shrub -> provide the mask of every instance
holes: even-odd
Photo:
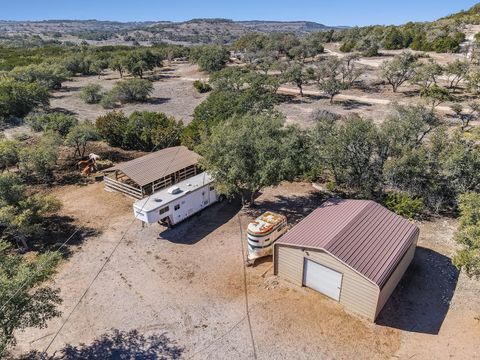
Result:
[[[54,112],[52,113],[35,113],[27,117],[26,121],[33,130],[38,132],[41,131],[52,131],[56,132],[62,136],[64,136],[68,133],[70,129],[78,123],[78,120],[73,116],[58,112]]]
[[[122,111],[111,111],[104,115],[97,118],[95,124],[97,130],[100,135],[106,140],[109,145],[118,147],[122,146],[123,142],[124,134],[128,119]]]
[[[336,182],[334,181],[328,181],[326,184],[326,188],[327,190],[332,192],[335,191],[336,187]]]
[[[143,79],[130,79],[117,82],[114,87],[111,91],[110,94],[120,101],[124,103],[133,102],[142,102],[146,101],[153,91],[153,86],[151,82],[147,80]]]
[[[204,93],[208,92],[212,90],[212,87],[207,83],[205,83],[199,80],[195,80],[193,84],[194,88],[200,93]]]
[[[347,41],[341,44],[339,51],[346,53],[350,52],[354,49],[356,45],[355,42],[351,41]]]
[[[9,167],[17,164],[19,159],[20,143],[19,141],[14,140],[0,139],[0,171],[3,171]]]
[[[459,269],[463,269],[469,277],[480,278],[480,259],[479,255],[480,247],[480,194],[473,192],[467,192],[459,197],[460,223],[459,227],[455,235],[455,241],[462,247],[457,252],[453,259],[454,265]]]
[[[60,89],[63,81],[65,81],[68,75],[66,70],[62,67],[57,65],[47,64],[33,64],[21,67],[17,67],[10,72],[10,75],[16,79],[21,81],[31,83],[36,82],[48,89]]]
[[[115,95],[111,93],[107,93],[103,95],[100,101],[100,105],[105,109],[114,109],[117,105],[117,99]]]
[[[89,84],[84,87],[83,87],[81,91],[80,96],[83,101],[88,104],[93,104],[98,103],[101,101],[102,97],[102,88],[100,85],[96,84]]]
[[[49,134],[43,136],[37,145],[23,148],[19,155],[19,166],[22,173],[27,176],[33,176],[39,180],[46,181],[53,179],[53,171],[57,164],[59,140],[58,135],[53,134]]]
[[[402,192],[393,191],[388,193],[385,202],[385,206],[397,214],[405,217],[409,219],[412,219],[418,216],[423,210],[423,200],[420,198],[413,198],[407,194]]]

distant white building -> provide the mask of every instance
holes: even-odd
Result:
[[[218,201],[218,195],[214,186],[213,179],[205,172],[202,173],[177,183],[170,188],[161,190],[143,199],[136,201],[133,206],[134,214],[135,217],[149,224],[159,222],[171,226],[176,224],[182,221],[212,204]]]

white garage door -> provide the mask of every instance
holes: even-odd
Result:
[[[338,272],[321,265],[311,260],[305,259],[304,270],[304,285],[332,298],[338,301],[340,297],[340,293],[342,278],[342,274]]]

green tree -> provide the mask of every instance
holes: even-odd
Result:
[[[387,31],[387,32],[383,41],[383,47],[388,50],[392,50],[403,49],[404,47],[404,41],[402,33],[401,33],[397,27],[393,26]]]
[[[162,113],[145,111],[135,111],[127,118],[123,112],[117,112],[113,111],[103,116],[97,118],[96,125],[98,132],[110,145],[120,147],[124,149],[146,151],[159,150],[166,147],[179,145],[183,129],[183,124],[181,121],[177,122],[173,117],[169,117]]]
[[[404,151],[417,148],[421,145],[426,137],[443,124],[440,118],[424,106],[405,106],[397,105],[394,109],[386,118],[380,128],[383,138],[388,140],[387,152],[385,156],[400,156]]]
[[[478,95],[480,92],[480,70],[479,68],[475,68],[470,70],[468,74],[466,79],[467,81],[467,87],[469,91],[473,93]]]
[[[298,165],[304,162],[294,156],[301,155],[302,151],[296,151],[301,148],[303,142],[298,140],[298,131],[283,127],[284,123],[282,118],[263,115],[250,115],[246,116],[236,116],[214,128],[210,137],[203,143],[198,148],[203,157],[200,164],[214,177],[219,191],[228,196],[239,194],[242,198],[242,204],[247,197],[253,207],[256,193],[264,187],[276,185],[285,180],[293,180],[302,170]],[[290,147],[293,143],[296,146]]]
[[[205,71],[210,73],[221,70],[227,63],[229,61],[230,55],[227,49],[221,46],[213,45],[206,45],[192,49],[190,56],[191,61],[198,64],[200,70]]]
[[[346,90],[346,85],[338,79],[333,77],[331,77],[322,80],[319,85],[319,89],[329,96],[330,104],[332,104],[334,99],[334,96],[340,94],[342,90]]]
[[[51,196],[31,195],[27,194],[26,188],[18,174],[5,172],[0,175],[0,218],[1,240],[5,240],[13,242],[20,241],[27,250],[28,242],[44,232],[43,222],[45,217],[55,213],[60,209],[61,204],[58,200]]]
[[[122,147],[126,149],[133,149],[143,151],[151,151],[155,149],[159,150],[165,147],[172,146],[176,146],[180,144],[180,138],[183,128],[183,124],[176,121],[173,117],[169,117],[162,113],[143,111],[142,112],[136,111],[129,116],[123,135],[123,140]]]
[[[53,179],[53,171],[57,165],[58,155],[58,149],[60,142],[59,136],[53,133],[49,133],[42,136],[37,144],[33,146],[25,147],[20,151],[19,158],[19,166],[22,173],[26,176],[33,176],[42,181],[49,181]]]
[[[419,85],[423,88],[427,88],[432,85],[437,84],[438,77],[443,74],[443,69],[438,63],[433,60],[429,60],[428,62],[422,63],[418,65],[412,80],[415,83]]]
[[[109,64],[109,68],[114,71],[117,71],[119,74],[121,79],[122,77],[123,79],[123,74],[126,69],[125,60],[125,58],[119,55],[117,55],[110,60]]]
[[[470,64],[466,61],[458,60],[458,59],[453,62],[448,63],[445,67],[445,73],[448,77],[449,84],[449,88],[454,92],[458,87],[459,83],[466,78],[469,72],[470,68]]]
[[[97,130],[101,137],[105,139],[109,145],[116,147],[121,147],[123,144],[124,135],[128,121],[128,119],[123,112],[119,111],[111,111],[104,115],[97,118],[95,124]]]
[[[0,79],[0,121],[6,121],[12,117],[17,117],[21,118],[25,116],[37,106],[47,106],[49,102],[49,95],[47,89],[35,82],[31,83],[27,83],[11,78],[5,77]]]
[[[209,136],[213,128],[234,115],[243,115],[248,113],[255,114],[267,111],[271,112],[276,101],[276,95],[271,91],[256,87],[252,87],[239,91],[230,91],[215,90],[211,92],[205,101],[204,101],[195,108],[193,119],[185,128],[182,138],[182,144],[191,148],[200,143],[201,136]]]
[[[85,121],[72,127],[66,136],[63,144],[73,148],[75,152],[75,157],[82,158],[85,154],[86,148],[89,142],[99,139],[99,135],[96,130],[95,126],[89,121]]]
[[[447,89],[443,87],[436,84],[432,85],[421,89],[420,96],[425,99],[426,102],[431,106],[431,110],[434,111],[437,106],[444,102],[454,100]]]
[[[385,158],[383,154],[383,144],[380,140],[379,131],[373,122],[359,117],[349,117],[342,125],[330,117],[319,118],[315,127],[312,131],[314,157],[317,161],[319,168],[323,168],[334,177],[336,184],[368,196],[372,196],[382,190],[382,171]]]
[[[60,89],[63,82],[67,79],[68,75],[67,71],[62,66],[44,63],[40,64],[33,64],[21,67],[17,67],[8,74],[18,80],[23,82],[34,83],[35,82],[48,89]]]
[[[63,137],[69,132],[72,127],[78,124],[78,120],[74,116],[65,114],[60,112],[42,113],[34,113],[30,115],[26,118],[26,121],[31,128],[35,131],[51,132],[52,131],[57,133]]]
[[[128,72],[134,76],[139,77],[142,79],[145,72],[162,66],[162,59],[160,55],[153,52],[149,50],[137,50],[129,53],[124,57],[123,63]]]
[[[6,355],[7,348],[15,344],[14,332],[30,327],[45,327],[48,320],[61,315],[57,307],[62,302],[58,291],[42,284],[53,275],[60,258],[59,253],[48,253],[39,255],[32,261],[27,261],[20,255],[15,254],[10,251],[8,242],[0,241],[0,303],[3,307],[0,311],[0,356]]]
[[[381,73],[383,78],[392,86],[393,92],[397,92],[399,86],[412,78],[415,72],[417,61],[415,57],[412,53],[408,52],[403,52],[402,54],[395,56],[392,60],[383,62],[381,69]]]
[[[455,241],[462,247],[453,258],[453,262],[456,267],[464,270],[469,277],[474,277],[478,279],[480,276],[480,193],[476,192],[470,192],[461,195],[459,198],[460,220],[460,224],[455,236]]]
[[[305,85],[312,76],[306,71],[301,63],[293,63],[283,75],[284,81],[295,84],[298,88],[300,92],[300,96],[303,97],[303,85]]]
[[[347,82],[342,81],[342,71],[343,61],[335,57],[333,57],[319,63],[313,71],[313,76],[317,83],[318,88],[329,96],[330,99],[330,103],[333,103],[334,96],[338,94],[349,86]]]

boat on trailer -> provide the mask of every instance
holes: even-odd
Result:
[[[267,256],[272,254],[273,246],[277,239],[281,237],[287,230],[287,218],[283,215],[268,211],[258,217],[248,225],[247,231],[248,251],[248,255],[246,261],[247,265],[252,265],[256,259]]]

